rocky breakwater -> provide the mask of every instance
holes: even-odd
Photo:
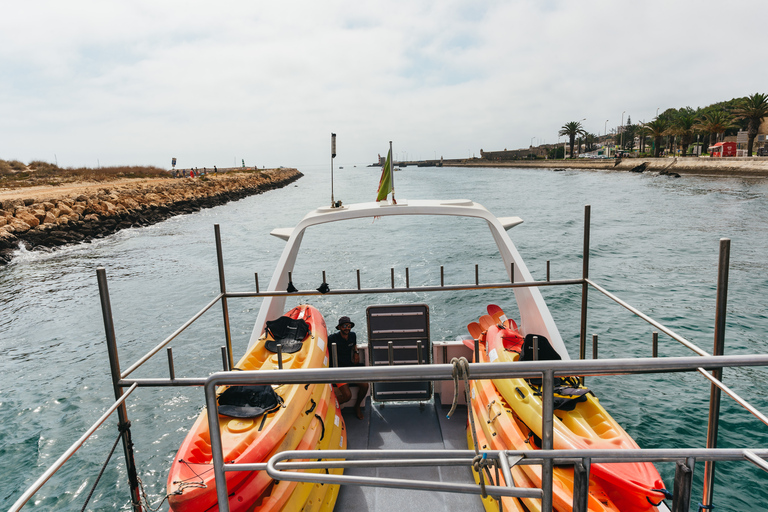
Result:
[[[273,169],[273,170],[211,174],[196,178],[138,180],[133,182],[114,184],[107,183],[74,187],[76,192],[56,194],[56,188],[33,192],[18,192],[14,198],[0,200],[0,265],[9,262],[14,251],[22,245],[28,250],[54,247],[103,237],[125,228],[151,225],[178,214],[190,213],[284,186],[300,178],[302,174],[297,169]]]

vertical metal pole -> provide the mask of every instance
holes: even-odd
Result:
[[[175,380],[175,371],[173,358],[172,349],[173,348],[169,347],[167,349],[167,354],[169,369],[170,380]]]
[[[584,237],[583,238],[583,263],[582,278],[585,280],[582,285],[581,321],[580,330],[580,347],[579,358],[583,360],[586,354],[587,318],[588,296],[588,285],[586,282],[589,276],[589,256],[590,234],[590,227],[591,205],[585,205]]]
[[[479,266],[477,263],[475,266],[475,284],[478,285],[479,285]]]
[[[546,370],[543,372],[542,387],[542,397],[543,401],[542,410],[542,450],[553,450],[553,429],[554,407],[553,401],[554,379],[554,370]],[[543,493],[542,506],[542,512],[552,512],[553,480],[553,460],[549,458],[543,460],[542,469],[542,489]]]
[[[357,289],[360,290],[361,288],[360,271],[358,268],[356,272],[357,282]]]
[[[406,288],[409,288],[409,269],[407,266],[405,270],[406,274]]]
[[[392,341],[388,341],[388,355],[389,365],[392,366],[394,365],[393,343]]]
[[[539,359],[538,337],[539,336],[533,336],[532,340],[533,360],[536,361]]]
[[[279,343],[276,346],[277,351],[278,365],[278,369],[283,369],[282,349],[282,345],[283,344]]]
[[[550,260],[547,260],[546,265],[546,281],[549,282],[550,280]]]
[[[256,292],[260,294],[259,285],[258,273],[255,273],[255,278]]]
[[[205,386],[206,407],[208,414],[208,421],[210,436],[213,467],[217,499],[220,512],[230,512],[228,491],[225,471],[223,467],[224,462],[222,445],[215,386]]]
[[[391,288],[394,289],[395,287],[394,269],[395,268],[391,268]]]
[[[417,347],[417,364],[422,364],[423,353],[422,352],[422,341],[418,340],[416,345]]]
[[[588,512],[589,480],[589,465],[584,463],[585,461],[589,461],[589,459],[584,459],[574,464],[573,502],[573,512]]]
[[[440,286],[443,287],[444,285],[444,268],[442,265],[440,268]]]
[[[513,261],[510,265],[510,281],[513,285],[515,281],[515,271],[514,273],[515,267],[514,263]]]
[[[228,364],[229,368],[234,367],[230,326],[226,293],[226,288],[224,272],[222,248],[219,223],[214,225],[219,278],[220,282],[220,290],[223,295],[221,299],[222,308],[225,331],[225,335],[227,355]]]
[[[692,486],[692,479],[694,468],[695,459],[691,457],[683,461],[677,461],[674,482],[674,486],[672,512],[689,512]]]
[[[720,242],[715,323],[715,331],[713,355],[718,356],[724,354],[724,346],[726,319],[727,293],[729,273],[730,245],[730,239],[722,238]],[[717,441],[719,421],[720,401],[720,388],[711,384],[707,437],[707,448],[712,449],[717,448]],[[715,461],[705,461],[702,504],[707,507],[712,506],[715,469]],[[712,370],[712,376],[722,381],[722,368]]]
[[[474,339],[474,360],[475,364],[480,362],[479,355],[479,341],[478,339]]]
[[[335,208],[334,190],[333,167],[334,159],[336,155],[336,134],[331,132],[331,208]]]
[[[657,331],[653,331],[652,336],[652,357],[656,358],[657,356],[658,358],[658,333]]]
[[[332,358],[333,367],[338,368],[338,350],[337,345],[335,342],[331,344],[331,348]]]
[[[123,389],[118,383],[121,378],[121,373],[116,339],[105,269],[100,266],[97,270],[97,277],[103,317],[114,394],[116,399],[120,399],[123,394]],[[118,428],[121,434],[127,470],[133,511],[138,512],[142,511],[140,494],[130,430],[130,422],[127,416],[127,409],[124,402],[117,408],[118,416]]]
[[[593,333],[592,338],[592,359],[598,359],[598,335]]]
[[[225,346],[221,346],[222,365],[223,371],[228,371],[230,370],[228,357],[226,348]]]

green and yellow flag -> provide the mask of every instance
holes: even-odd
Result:
[[[383,168],[377,193],[376,202],[386,200],[389,193],[394,191],[392,183],[391,149],[388,153],[385,164]]]

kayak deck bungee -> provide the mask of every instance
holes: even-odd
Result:
[[[555,449],[640,449],[634,441],[599,403],[597,398],[589,391],[570,411],[556,410],[553,428]],[[592,464],[592,474],[603,481],[605,490],[622,511],[633,512],[651,511],[656,507],[650,502],[657,503],[664,499],[664,493],[657,490],[665,488],[660,476],[652,463]],[[537,436],[541,437],[542,413],[541,392],[534,390],[525,379],[513,378],[509,379],[494,379],[493,383],[520,420]],[[500,329],[497,324],[489,325],[485,333],[486,349],[490,362],[513,362],[519,359],[520,354],[505,347],[504,338],[510,336],[511,329]]]
[[[219,415],[223,457],[226,462],[245,463],[264,462],[277,446],[281,445],[293,425],[307,408],[316,385],[273,385],[275,393],[281,398],[282,405],[275,410],[253,418],[241,418]],[[179,512],[206,510],[216,505],[215,479],[213,473],[207,411],[203,411],[184,440],[174,460],[168,479],[169,502],[172,510]],[[308,331],[295,352],[282,354],[283,368],[290,369],[327,367],[327,334],[325,320],[317,309],[308,305],[299,305],[284,315],[292,322],[304,321],[307,325]],[[275,338],[269,328],[234,367],[240,370],[278,371],[278,356],[266,348],[268,343],[275,344]],[[235,489],[244,480],[252,477],[252,473],[239,471],[226,473],[228,490]],[[243,506],[241,502],[230,500],[230,507],[234,510]],[[223,392],[228,388],[224,386],[218,391]],[[301,440],[300,435],[293,446]]]
[[[485,380],[472,381],[472,407],[482,426],[486,437],[490,442],[492,449],[525,451],[538,449],[522,424],[491,381]],[[557,511],[571,511],[573,500],[573,470],[569,467],[555,467],[553,471],[553,505]],[[619,512],[619,507],[613,503],[598,482],[591,478],[589,486],[588,510],[594,512]],[[522,487],[542,487],[542,469],[537,465],[512,466],[512,475],[516,485]],[[530,510],[540,510],[540,500],[522,500]],[[488,362],[483,345],[481,345],[480,362]]]

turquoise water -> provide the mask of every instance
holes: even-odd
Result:
[[[219,292],[212,224],[220,223],[229,291],[254,290],[254,272],[264,289],[285,242],[267,235],[272,228],[294,226],[308,210],[331,202],[326,169],[309,169],[295,185],[148,227],[123,231],[107,239],[46,253],[20,252],[11,264],[0,269],[0,474],[3,480],[0,508],[7,508],[113,401],[94,269],[106,267],[122,366],[127,367],[212,299]],[[521,216],[525,222],[509,232],[535,278],[544,279],[549,259],[553,279],[580,277],[584,204],[592,205],[591,278],[708,351],[712,349],[719,238],[732,238],[726,354],[768,353],[768,183],[743,180],[663,177],[610,172],[554,171],[539,169],[408,169],[395,174],[397,198],[470,198],[482,204],[498,216]],[[299,258],[293,282],[302,290],[318,287],[325,269],[331,288],[356,287],[355,269],[361,269],[362,286],[390,286],[390,267],[395,269],[397,285],[404,285],[407,266],[412,286],[438,284],[442,264],[448,285],[474,282],[474,265],[479,264],[481,282],[506,280],[486,228],[480,223],[442,219],[423,226],[421,218],[354,221],[341,227],[323,227],[306,235],[303,247],[313,249]],[[596,378],[588,380],[610,412],[644,448],[705,446],[709,385],[697,373],[640,377]],[[140,389],[128,402],[140,476],[154,504],[164,497],[166,475],[175,451],[204,402],[200,389]],[[112,419],[26,507],[38,510],[79,510],[117,433]],[[599,334],[601,357],[650,356],[651,328],[595,291],[590,294],[589,333]],[[495,291],[400,295],[397,299],[430,303],[432,339],[454,339],[493,302],[514,311],[511,293]],[[220,369],[223,322],[218,306],[173,342],[177,376],[205,376]],[[755,509],[768,499],[765,475],[749,463],[719,463],[714,497],[718,511]],[[720,447],[768,447],[768,428],[724,397]],[[580,287],[543,288],[543,292],[572,356],[578,354]],[[127,485],[119,448],[91,500],[90,510],[128,509]],[[335,171],[335,198],[348,203],[373,200],[379,176],[377,169],[351,168]],[[768,371],[752,369],[725,370],[725,382],[762,411],[768,411]],[[341,313],[352,316],[362,337],[365,305],[393,300],[382,296],[312,298],[331,324]],[[229,302],[236,355],[245,349],[260,300],[244,299]],[[136,377],[167,376],[164,353],[136,372]],[[661,334],[661,356],[691,355],[688,350]],[[695,473],[693,503],[701,499],[702,464]],[[659,469],[671,489],[674,466],[662,463]]]

